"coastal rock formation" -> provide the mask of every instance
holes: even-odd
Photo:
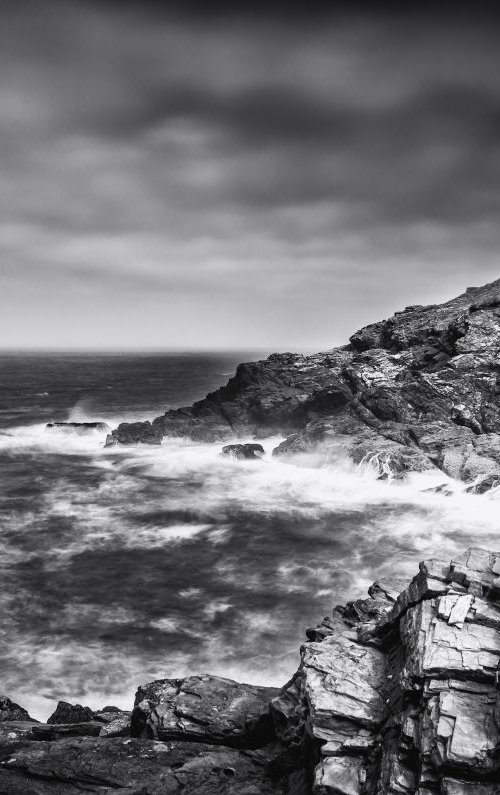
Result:
[[[78,724],[35,724],[23,709],[3,697],[0,725],[0,792],[15,795],[88,792],[105,793],[120,789],[131,794],[204,793],[319,795],[500,795],[500,554],[472,548],[452,562],[432,560],[421,563],[419,572],[410,582],[399,579],[380,579],[369,590],[369,596],[337,608],[317,626],[308,630],[297,673],[282,690],[246,685],[212,676],[194,676],[179,680],[158,680],[138,688],[128,736],[95,735],[95,724],[108,725],[120,711],[110,706],[99,712],[80,713],[83,707],[59,706],[55,714],[89,718]]]
[[[381,580],[370,589],[371,598],[340,607],[318,627],[307,631],[311,642],[303,647],[300,671],[272,704],[284,738],[293,726],[294,741],[305,737],[316,746],[317,760],[312,787],[315,795],[342,793],[405,793],[457,795],[498,795],[500,791],[500,692],[497,685],[500,656],[500,555],[473,548],[451,563],[433,560],[421,563],[419,574],[395,597],[401,583]]]
[[[151,423],[122,424],[107,437],[107,445],[138,443],[159,444],[164,436],[185,436],[204,441],[232,440],[242,436],[261,438],[277,433],[288,437],[274,452],[278,455],[319,450],[328,456],[346,453],[356,461],[369,461],[383,474],[437,468],[484,491],[489,485],[500,483],[500,356],[500,280],[483,287],[467,289],[466,293],[440,306],[411,306],[387,320],[370,325],[353,334],[348,345],[310,356],[288,353],[272,355],[264,361],[242,364],[228,384],[190,407],[171,410]]]

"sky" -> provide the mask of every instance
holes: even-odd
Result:
[[[443,5],[440,14],[424,5],[401,4],[399,13],[373,4],[341,6],[308,4],[308,12],[286,5],[232,3],[207,12],[208,5],[77,0],[17,0],[0,8],[0,348],[255,348],[301,350],[341,345],[355,329],[410,304],[441,301],[500,276],[500,25],[490,13]]]

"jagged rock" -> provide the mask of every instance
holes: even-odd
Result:
[[[224,446],[221,453],[222,455],[239,459],[259,459],[266,452],[261,444],[253,443],[246,443],[244,444],[233,444]]]
[[[26,710],[16,703],[12,701],[6,696],[0,696],[0,722],[9,721],[30,721],[34,720],[31,718]]]
[[[47,724],[75,724],[93,721],[95,713],[89,707],[85,707],[79,704],[73,705],[67,702],[59,701],[55,710],[47,720]]]
[[[163,740],[181,739],[222,744],[234,747],[262,747],[272,739],[272,723],[269,710],[269,700],[278,693],[277,689],[242,684],[218,677],[205,675],[176,680],[169,679],[159,680],[143,686],[137,691],[131,725],[132,736],[153,738]]]
[[[358,462],[370,459],[382,475],[393,476],[399,473],[439,467],[449,476],[471,483],[500,469],[500,355],[500,280],[479,288],[471,288],[462,295],[442,305],[408,307],[387,320],[370,325],[353,334],[347,346],[308,356],[289,353],[272,355],[264,361],[241,364],[228,384],[190,407],[168,411],[150,423],[122,424],[108,435],[107,444],[160,443],[163,436],[187,436],[197,440],[213,442],[251,436],[260,439],[275,433],[289,437],[278,448],[276,454],[320,451],[330,456],[344,453]]]
[[[364,599],[334,610],[333,617],[324,620],[330,631],[324,635],[320,632],[301,649],[302,661],[297,675],[273,703],[273,713],[282,741],[309,748],[309,757],[318,757],[312,790],[315,795],[337,795],[341,793],[393,795],[397,793],[459,795],[500,793],[500,691],[497,684],[500,658],[500,554],[473,548],[452,562],[430,561],[421,564],[419,574],[396,596],[400,583],[377,582],[369,591],[375,604],[369,609]]]
[[[110,429],[106,423],[102,422],[55,422],[46,424],[46,428],[54,428],[73,431],[80,433],[84,433],[92,430],[109,431]]]

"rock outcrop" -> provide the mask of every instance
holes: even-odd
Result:
[[[335,609],[332,615],[307,633],[310,640],[302,649],[302,661],[298,673],[271,706],[283,740],[308,747],[317,761],[311,789],[317,795],[376,793],[392,794],[497,795],[500,791],[500,692],[498,686],[500,654],[500,554],[472,548],[462,557],[450,563],[433,560],[421,563],[419,574],[397,595],[401,582],[380,581],[370,588],[370,597]]]
[[[273,739],[273,729],[268,702],[279,693],[277,689],[240,684],[228,679],[206,675],[189,677],[181,680],[159,680],[139,688],[132,717],[132,731],[134,735],[163,740],[183,739],[244,748],[259,747]]]
[[[60,703],[55,715],[83,721],[70,724],[36,724],[20,706],[3,697],[0,718],[0,792],[12,795],[116,791],[145,795],[204,793],[322,795],[500,795],[500,553],[471,549],[453,561],[426,560],[412,581],[380,579],[369,590],[369,596],[337,608],[317,626],[308,630],[297,673],[281,691],[209,676],[161,680],[139,687],[131,717],[110,706],[98,712]],[[126,720],[125,736],[110,736],[94,727],[110,727],[116,719]]]
[[[292,775],[281,758],[284,747],[275,736],[270,701],[280,693],[278,689],[239,684],[230,680],[205,675],[179,680],[161,680],[143,686],[138,690],[133,715],[108,707],[98,712],[79,706],[60,702],[50,724],[40,724],[27,720],[6,719],[0,723],[0,793],[11,795],[62,795],[85,792],[106,793],[122,790],[133,795],[164,795],[170,793],[190,793],[258,795],[287,792]],[[127,728],[119,734],[109,732],[119,719]],[[80,719],[79,723],[59,723],[59,718],[75,720]]]
[[[272,355],[264,361],[242,364],[228,384],[190,407],[169,411],[152,422],[123,424],[108,435],[107,445],[138,443],[159,444],[164,436],[185,436],[204,441],[220,441],[247,437],[262,438],[277,433],[288,437],[274,452],[278,455],[321,449],[328,456],[345,450],[355,461],[369,460],[384,474],[436,468],[483,491],[490,485],[500,483],[500,280],[483,287],[467,289],[466,293],[440,306],[411,306],[387,320],[367,326],[354,334],[346,346],[309,356],[288,353]]]
[[[242,444],[233,444],[227,445],[222,448],[221,455],[239,459],[259,459],[264,455],[265,451],[262,445],[257,443],[246,443]]]

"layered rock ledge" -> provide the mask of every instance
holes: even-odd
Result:
[[[36,723],[23,708],[4,697],[0,699],[0,794],[31,795],[122,792],[145,795],[202,793],[330,795],[500,795],[500,553],[471,549],[452,562],[432,560],[421,563],[419,572],[411,582],[383,579],[373,584],[367,597],[337,608],[316,627],[308,629],[297,674],[280,690],[241,684],[213,676],[191,676],[183,680],[163,679],[139,687],[131,714],[109,706],[98,712],[61,702],[46,724]]]
[[[251,437],[261,439],[276,433],[288,437],[274,452],[278,455],[321,449],[326,455],[346,451],[354,461],[371,460],[383,475],[438,468],[451,477],[468,482],[473,490],[483,492],[500,483],[500,279],[483,287],[471,288],[462,295],[442,305],[408,307],[389,319],[368,326],[355,333],[346,346],[309,356],[289,353],[274,354],[264,361],[242,364],[228,384],[192,406],[169,411],[152,422],[122,424],[108,435],[107,445],[139,443],[160,444],[165,436],[185,436],[204,441],[225,441]]]

